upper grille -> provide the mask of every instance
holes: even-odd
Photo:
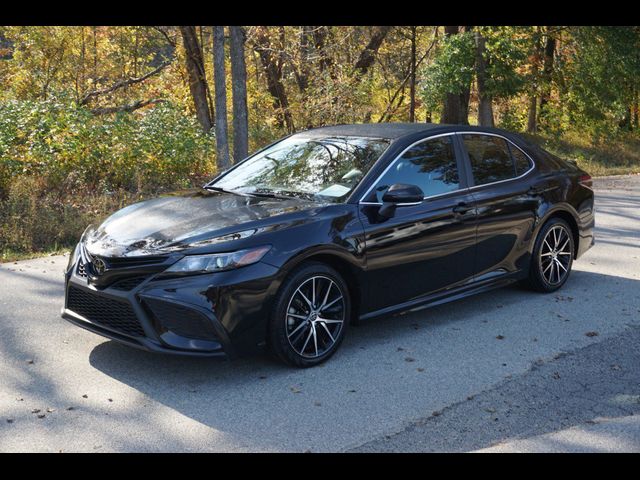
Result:
[[[116,289],[122,291],[129,291],[136,287],[144,281],[148,277],[142,276],[132,277],[117,281],[111,285],[111,288]]]
[[[88,292],[70,285],[68,290],[67,307],[82,316],[94,323],[105,326],[130,336],[146,336],[132,308],[128,303],[118,301]]]
[[[84,263],[83,263],[81,259],[78,263],[77,270],[78,277],[79,276],[85,278],[87,277],[86,267]]]

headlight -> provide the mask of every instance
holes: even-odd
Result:
[[[261,260],[271,247],[269,246],[263,246],[251,249],[241,250],[235,252],[201,255],[188,255],[183,258],[167,269],[166,272],[179,273],[202,273],[224,271],[233,269],[252,264]]]
[[[74,266],[76,262],[80,255],[80,249],[86,235],[89,230],[93,228],[93,224],[89,224],[86,228],[82,234],[78,243],[75,247],[70,254],[68,263],[67,268],[67,272]]]
[[[77,260],[79,255],[80,244],[79,242],[71,252],[69,256],[69,261],[66,270],[67,272],[72,269],[75,264]]]

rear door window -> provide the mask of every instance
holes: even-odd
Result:
[[[463,134],[462,139],[470,160],[475,185],[481,185],[509,179],[516,177],[516,170],[506,140],[500,137],[490,135],[468,134]]]

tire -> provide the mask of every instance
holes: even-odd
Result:
[[[290,365],[301,368],[313,367],[325,361],[335,353],[345,336],[351,311],[351,302],[347,285],[341,276],[332,268],[320,262],[306,262],[295,269],[287,276],[276,297],[269,323],[268,342],[270,350],[281,360]]]
[[[536,291],[546,293],[553,292],[561,288],[570,276],[575,250],[572,228],[562,218],[552,218],[544,224],[537,237],[533,251],[528,277],[525,282],[527,286]]]

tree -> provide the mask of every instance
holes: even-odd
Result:
[[[278,54],[279,50],[272,45],[270,35],[267,27],[260,26],[255,28],[255,40],[254,49],[258,54],[263,67],[266,78],[268,90],[274,101],[274,108],[277,113],[279,125],[284,125],[289,133],[295,132],[295,126],[292,114],[289,109],[289,102],[286,90],[283,81],[283,68],[282,55]],[[283,39],[282,29],[280,38]]]
[[[540,100],[540,105],[538,118],[538,122],[543,121],[546,113],[547,104],[550,102],[552,86],[552,77],[554,69],[554,56],[556,44],[556,40],[554,34],[550,31],[550,27],[547,27],[546,37],[544,50],[544,54],[542,76],[542,84]]]
[[[208,85],[206,79],[203,56],[201,48],[196,31],[195,26],[180,26],[181,33],[185,52],[185,63],[188,76],[190,92],[194,105],[197,119],[205,132],[209,132],[212,127],[212,117],[207,97],[208,95]]]
[[[239,161],[248,156],[248,122],[247,99],[247,77],[245,59],[245,34],[244,29],[240,26],[230,26],[230,49],[231,63],[232,97],[233,133],[233,158],[235,162]]]
[[[451,124],[459,124],[468,125],[468,104],[470,79],[464,78],[456,87],[447,91],[443,105],[440,123]],[[460,35],[459,26],[445,26],[445,37],[450,38],[455,35]]]
[[[373,64],[377,53],[384,40],[392,27],[390,26],[379,26],[374,28],[369,41],[365,48],[361,52],[354,66],[354,69],[357,73],[358,78],[366,74]]]
[[[411,46],[410,69],[410,99],[409,122],[415,122],[416,98],[416,80],[417,58],[417,26],[411,26]]]
[[[468,109],[470,94],[470,88],[475,72],[475,46],[473,37],[470,31],[472,27],[467,27],[462,31],[456,26],[445,26],[445,37],[439,42],[437,54],[433,62],[427,65],[423,73],[422,92],[428,111],[441,109],[440,123],[468,124]]]
[[[527,130],[528,133],[537,133],[537,111],[539,74],[540,62],[542,55],[541,27],[537,25],[533,38],[533,50],[530,56],[529,77],[528,81],[530,87],[528,111]]]
[[[213,53],[215,97],[215,130],[217,150],[217,165],[220,170],[226,170],[230,165],[228,137],[227,108],[226,84],[224,34],[224,26],[213,26]]]
[[[476,78],[478,98],[478,124],[482,126],[494,127],[494,122],[491,93],[487,90],[486,81],[487,70],[486,51],[486,41],[479,29],[477,29],[474,34],[476,47]]]

